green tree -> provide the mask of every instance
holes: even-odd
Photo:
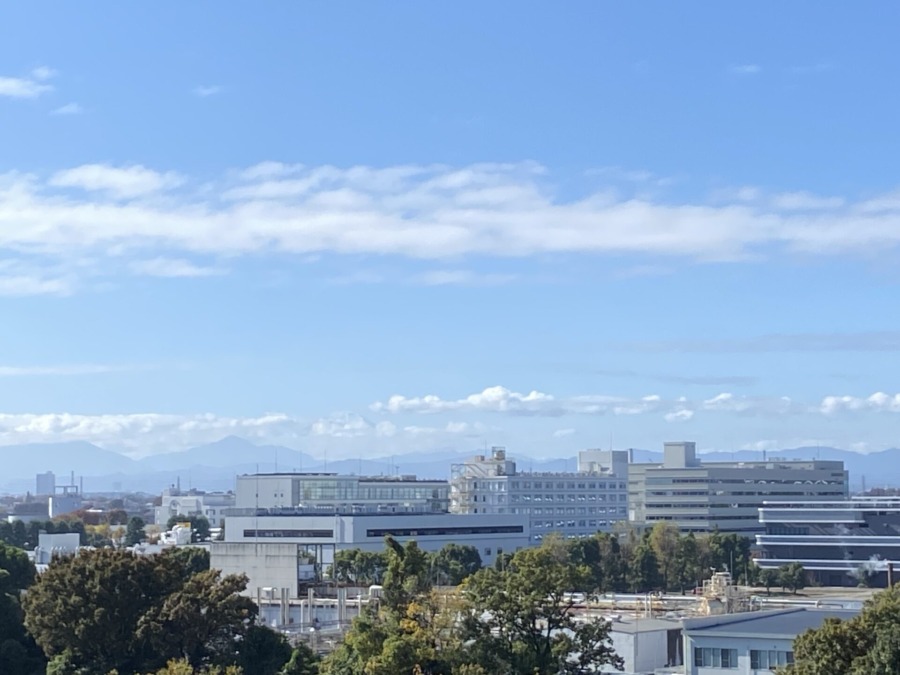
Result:
[[[431,557],[431,563],[434,573],[432,580],[439,585],[459,585],[466,578],[478,571],[482,566],[482,561],[477,548],[470,545],[460,545],[453,543],[449,543]]]
[[[127,526],[125,538],[125,546],[133,546],[142,542],[146,536],[145,533],[145,522],[139,517],[136,516],[129,519]]]
[[[243,670],[244,675],[278,675],[290,660],[292,656],[292,650],[286,638],[281,634],[265,626],[255,625],[248,628],[243,638],[239,644],[237,663]]]
[[[34,568],[24,552],[5,543],[0,543],[0,672],[4,675],[43,675],[46,662],[40,650],[25,630],[22,611],[19,600],[22,591],[32,584],[34,577]]]
[[[771,594],[770,588],[779,584],[780,577],[778,570],[767,568],[765,569],[761,569],[758,574],[759,583],[766,588],[767,595]]]
[[[670,578],[678,547],[679,537],[678,529],[671,522],[661,521],[655,524],[649,533],[649,543],[656,557],[662,586],[665,590],[669,588]]]
[[[671,569],[672,581],[683,594],[688,587],[696,587],[700,584],[702,575],[701,564],[700,548],[694,533],[691,532],[684,536],[679,537],[676,543]]]
[[[518,551],[504,572],[487,567],[471,577],[463,587],[471,608],[464,615],[467,663],[480,665],[489,672],[546,675],[592,673],[605,663],[621,668],[622,662],[611,647],[608,623],[601,621],[577,623],[571,613],[573,601],[569,593],[572,588],[583,587],[591,574],[586,567],[571,565],[565,543],[550,537],[541,547]]]
[[[319,659],[313,651],[306,644],[301,643],[294,648],[291,654],[290,658],[281,671],[280,675],[318,675],[319,671]]]
[[[104,673],[114,669],[121,675],[148,672],[161,667],[170,659],[187,657],[193,666],[208,658],[220,661],[234,657],[237,644],[255,614],[255,607],[249,599],[238,595],[247,582],[244,576],[221,577],[213,571],[187,575],[181,561],[173,555],[137,556],[125,550],[101,549],[55,559],[24,597],[25,625],[59,673],[85,668]]]
[[[169,518],[167,525],[167,529],[171,530],[176,524],[189,522],[192,533],[192,543],[198,543],[210,540],[210,525],[208,520],[205,516],[197,514],[187,516],[183,515],[175,515]]]
[[[865,603],[860,615],[846,621],[831,618],[827,619],[820,628],[808,631],[794,641],[795,663],[784,671],[789,675],[878,675],[893,675],[899,672],[900,656],[900,585],[896,585],[877,594]]]
[[[383,584],[383,594],[384,602],[389,609],[397,613],[403,613],[412,600],[430,590],[431,585],[428,555],[420,549],[415,541],[408,542],[405,547],[388,535],[385,539],[388,551],[388,562]]]
[[[635,546],[633,557],[626,572],[626,578],[632,593],[642,593],[658,589],[662,583],[659,573],[659,563],[655,552],[649,541],[649,537],[645,537]]]
[[[798,562],[793,562],[782,566],[778,569],[779,581],[784,589],[791,590],[794,594],[806,587],[806,572],[802,565]]]
[[[14,546],[20,548],[24,548],[27,540],[27,530],[24,522],[20,520],[15,520],[12,525],[12,538],[10,543]]]
[[[177,561],[182,567],[186,576],[209,570],[210,568],[210,553],[208,549],[194,546],[180,546],[166,549],[160,555],[170,557]]]

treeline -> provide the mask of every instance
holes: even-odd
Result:
[[[129,517],[124,510],[114,510],[100,514],[81,510],[52,520],[24,522],[19,520],[12,522],[0,521],[0,542],[25,550],[33,550],[38,544],[40,531],[51,534],[79,533],[79,545],[98,547],[112,546],[123,543],[130,546],[143,541],[146,537],[146,523],[139,517]],[[210,525],[208,519],[201,515],[184,516],[178,515],[170,518],[167,524],[167,529],[171,529],[176,523],[189,522],[191,526],[193,543],[210,539]]]
[[[473,573],[453,592],[436,592],[433,588],[432,558],[412,541],[403,546],[389,537],[384,555],[383,594],[381,602],[368,605],[353,622],[341,645],[320,664],[320,675],[486,675],[490,673],[527,673],[531,675],[582,675],[599,672],[606,665],[621,669],[623,664],[612,648],[608,623],[601,619],[577,621],[572,613],[573,601],[570,590],[590,585],[588,567],[572,562],[569,546],[561,539],[547,538],[540,547],[524,549],[504,558],[502,566],[483,568]]]
[[[209,569],[208,553],[195,548],[176,548],[157,555],[141,556],[122,549],[83,550],[78,556],[57,557],[39,577],[24,552],[6,544],[0,544],[0,673],[6,675],[144,675],[148,674],[189,675],[200,672],[251,675],[314,675],[317,659],[307,648],[292,648],[281,634],[256,623],[257,608],[250,599],[240,594],[247,583],[244,575],[227,575]]]
[[[586,593],[672,591],[682,592],[699,586],[715,571],[730,570],[738,583],[756,584],[759,571],[750,559],[750,539],[733,534],[722,534],[718,532],[696,536],[692,534],[681,535],[670,523],[660,523],[642,534],[632,528],[616,533],[601,533],[585,538],[562,540],[569,564],[584,566],[589,571],[580,585],[569,590]],[[376,552],[357,550],[338,551],[329,573],[336,582],[361,586],[382,583],[388,568],[390,551]],[[429,580],[435,585],[457,585],[483,567],[477,548],[466,545],[449,544],[435,554],[425,553]],[[502,554],[495,560],[495,566],[501,569],[512,559],[512,554]],[[781,577],[769,577],[770,585],[779,585]]]

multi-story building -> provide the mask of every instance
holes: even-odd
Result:
[[[759,524],[765,533],[756,535],[756,542],[762,553],[757,562],[762,569],[774,569],[795,561],[800,562],[813,580],[828,586],[856,586],[860,584],[883,587],[900,579],[900,497],[859,497],[851,500],[814,502],[766,501],[759,510]]]
[[[196,490],[183,491],[175,486],[164,490],[161,496],[161,505],[155,508],[155,520],[157,525],[165,526],[173,516],[192,516],[203,515],[209,522],[210,526],[216,528],[221,527],[227,510],[235,506],[236,501],[233,493],[214,492],[210,493]]]
[[[848,494],[848,475],[841,461],[771,459],[766,461],[732,462],[700,462],[694,442],[665,443],[663,463],[659,464],[642,463],[629,465],[628,489],[629,519],[640,527],[652,527],[656,522],[665,521],[673,523],[683,531],[705,532],[715,529],[749,535],[761,532],[758,509],[767,500],[778,499],[811,501],[845,499]]]
[[[513,552],[529,545],[527,517],[512,515],[497,515],[490,518],[443,513],[421,512],[392,513],[327,511],[323,509],[280,508],[276,509],[234,509],[229,512],[225,524],[225,541],[211,543],[211,566],[226,573],[245,573],[250,578],[246,592],[254,596],[262,588],[286,589],[291,598],[303,597],[305,589],[318,585],[338,550],[384,551],[385,537],[389,535],[399,542],[414,540],[422,550],[434,552],[451,543],[476,546],[484,566],[492,565],[499,554]]]
[[[558,473],[544,472],[519,472],[514,461],[507,458],[505,447],[494,447],[489,457],[481,455],[451,467],[450,509],[453,513],[477,515],[527,515],[532,543],[540,542],[546,534],[553,532],[569,537],[589,536],[599,531],[609,531],[616,522],[627,520],[627,483],[628,455],[626,451],[586,450],[579,454],[578,471]]]
[[[358,512],[426,512],[441,513],[449,511],[449,486],[446,480],[419,479],[409,475],[368,477],[327,473],[262,473],[237,476],[236,485],[236,507],[270,509],[287,508],[322,509],[326,511],[347,510]]]
[[[38,496],[49,496],[55,494],[56,490],[56,480],[55,475],[52,471],[36,474],[36,490],[35,494]]]

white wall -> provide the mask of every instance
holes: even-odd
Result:
[[[685,642],[685,675],[751,675],[770,672],[766,670],[755,671],[751,669],[750,650],[768,650],[793,651],[793,635],[781,639],[769,638],[751,638],[716,636],[687,636]],[[709,667],[699,668],[694,665],[694,650],[698,648],[736,649],[738,653],[738,668],[715,668]]]

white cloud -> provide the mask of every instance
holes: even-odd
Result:
[[[70,295],[74,290],[74,286],[71,280],[62,278],[50,278],[39,275],[24,274],[4,275],[0,274],[0,296],[11,297],[18,297],[42,295],[54,295],[61,296]]]
[[[483,274],[468,270],[434,270],[421,275],[414,280],[427,285],[437,286],[448,285],[481,286],[489,286],[502,285],[514,281],[517,276],[508,274]]]
[[[209,97],[221,93],[224,89],[219,85],[199,85],[192,90],[194,94],[199,97]]]
[[[575,434],[576,430],[572,428],[565,428],[556,430],[552,433],[553,438],[562,438],[570,436]]]
[[[733,74],[742,75],[752,75],[759,74],[762,69],[758,64],[742,64],[733,66],[729,69]]]
[[[900,247],[900,192],[854,202],[835,196],[788,192],[771,196],[756,188],[722,191],[707,202],[671,202],[643,196],[619,196],[603,188],[574,199],[558,199],[544,167],[532,163],[465,166],[404,165],[391,167],[310,167],[265,161],[243,171],[233,170],[211,183],[136,165],[121,167],[95,163],[64,170],[46,178],[16,173],[0,175],[0,249],[37,252],[51,261],[88,256],[128,256],[126,262],[144,255],[191,259],[193,255],[233,256],[274,253],[303,257],[325,253],[353,255],[388,255],[434,260],[486,257],[522,257],[546,254],[603,255],[631,254],[687,258],[698,261],[725,261],[798,253],[843,256],[876,253]],[[409,280],[419,283],[484,285],[509,282],[511,275],[476,272],[463,266],[436,269]]]
[[[411,413],[422,414],[436,414],[460,411],[497,413],[550,417],[569,415],[603,415],[628,416],[658,414],[668,422],[687,421],[702,413],[769,416],[833,414],[844,411],[868,410],[873,411],[900,412],[900,395],[877,393],[867,398],[827,396],[819,405],[797,402],[786,396],[766,397],[739,396],[726,392],[701,400],[690,400],[684,397],[666,399],[654,394],[638,397],[628,397],[592,394],[567,397],[560,397],[537,391],[526,394],[515,392],[501,386],[495,386],[459,399],[444,399],[435,395],[412,397],[395,395],[382,402],[373,403],[369,408],[375,412],[397,414]]]
[[[882,392],[877,392],[868,397],[842,396],[828,396],[823,399],[820,406],[821,412],[826,415],[832,415],[846,411],[855,411],[900,412],[900,394],[893,395]]]
[[[53,115],[78,115],[84,112],[83,108],[77,103],[72,102],[55,109],[50,113]]]
[[[5,96],[10,98],[25,99],[36,98],[53,90],[53,86],[45,81],[55,75],[55,71],[45,67],[35,68],[27,77],[14,77],[0,76],[0,97]]]
[[[175,187],[182,183],[182,178],[174,172],[159,173],[139,165],[123,167],[115,167],[99,164],[88,164],[56,173],[51,177],[49,184],[56,187],[78,188],[91,192],[95,191],[104,192],[118,198],[133,198]]]
[[[18,366],[0,365],[0,377],[60,376],[75,376],[124,372],[144,369],[143,367],[110,365],[106,364],[74,364],[70,365],[34,366]]]
[[[328,436],[342,438],[370,435],[376,427],[369,421],[354,413],[345,412],[335,414],[330,417],[316,420],[310,425],[310,434],[318,436]]]
[[[198,266],[187,260],[158,257],[153,259],[134,261],[130,266],[134,274],[148,276],[169,278],[188,277],[206,277],[224,274],[225,270],[219,268]]]

